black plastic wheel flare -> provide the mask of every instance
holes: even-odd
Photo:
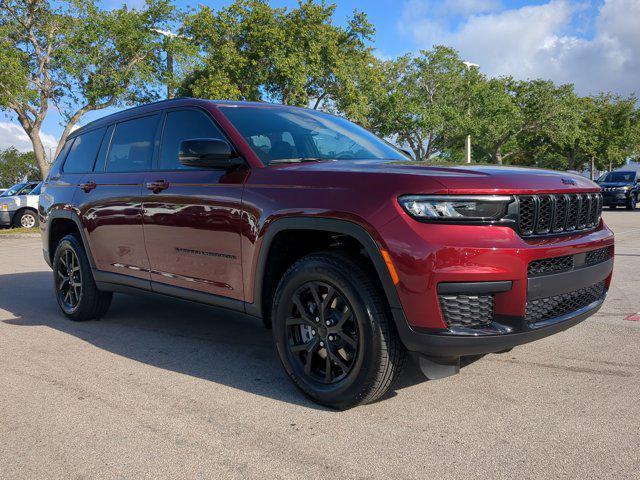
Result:
[[[339,291],[327,283],[313,281],[305,283],[295,292],[290,301],[286,323],[288,346],[292,358],[299,370],[319,383],[330,384],[339,382],[349,373],[355,362],[358,351],[359,335],[357,322],[351,307]]]
[[[70,311],[76,308],[80,301],[82,293],[82,277],[79,262],[75,253],[70,249],[66,249],[60,256],[56,272],[56,287],[58,296],[65,309]]]

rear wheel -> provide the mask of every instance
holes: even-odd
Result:
[[[296,262],[284,275],[275,294],[272,317],[273,321],[273,333],[279,357],[285,369],[298,388],[315,401],[326,406],[342,409],[374,401],[386,393],[404,366],[406,353],[396,333],[382,295],[365,266],[348,256],[329,252],[309,255]]]
[[[34,210],[26,209],[18,212],[14,219],[14,226],[17,228],[28,228],[28,229],[37,227],[38,225],[37,213]]]
[[[67,235],[57,244],[53,262],[53,268],[54,284],[57,302],[63,313],[72,320],[81,321],[100,318],[108,311],[112,298],[112,292],[103,292],[97,289],[86,254],[82,245],[75,235]]]

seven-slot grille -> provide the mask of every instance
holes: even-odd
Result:
[[[521,235],[527,237],[577,231],[582,231],[594,228],[599,224],[602,208],[602,195],[598,193],[580,193],[578,194],[557,194],[521,195],[517,196],[519,205],[518,226]]]

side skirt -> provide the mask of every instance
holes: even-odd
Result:
[[[99,290],[138,295],[150,294],[176,298],[202,304],[219,307],[243,313],[247,312],[243,301],[169,285],[120,274],[98,270],[92,271],[96,285]]]

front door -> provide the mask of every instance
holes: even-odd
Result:
[[[225,138],[217,126],[206,112],[195,108],[168,110],[164,116],[160,147],[156,169],[148,174],[145,180],[146,193],[143,203],[143,219],[146,248],[150,264],[151,280],[161,284],[190,289],[243,301],[240,236],[242,216],[241,201],[243,185],[248,170],[242,169],[231,172],[214,169],[202,169],[181,166],[178,159],[179,143],[184,140],[198,138]],[[165,291],[156,285],[155,290]]]

